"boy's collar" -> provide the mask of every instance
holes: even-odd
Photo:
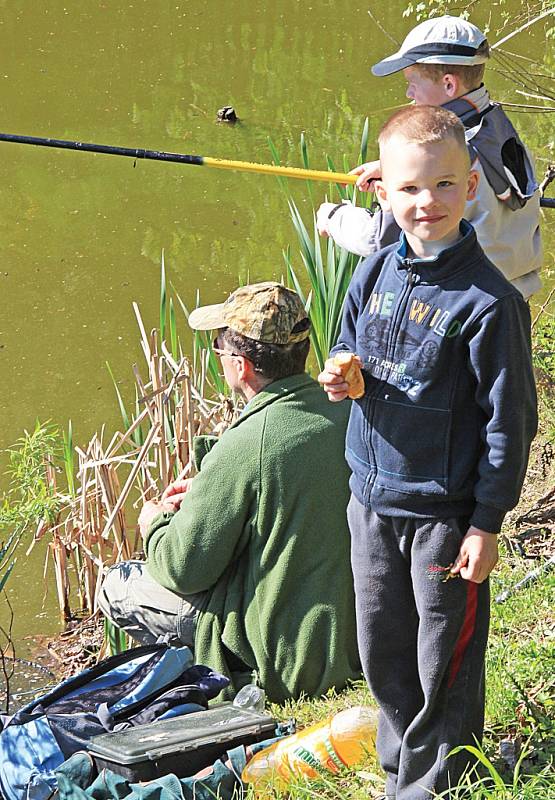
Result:
[[[478,246],[474,229],[468,221],[462,219],[460,223],[461,238],[451,246],[444,249],[435,257],[422,259],[414,256],[407,256],[409,250],[407,241],[404,232],[401,233],[400,244],[396,252],[398,269],[403,272],[410,267],[417,276],[419,282],[430,283],[436,283],[451,276],[462,268],[469,266],[472,262],[468,260],[468,253]]]
[[[489,93],[483,84],[478,88],[471,91],[442,105],[442,107],[455,113],[467,128],[472,128],[480,124],[482,116],[490,109],[492,105]]]

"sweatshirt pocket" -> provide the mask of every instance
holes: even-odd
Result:
[[[375,406],[372,436],[372,447],[376,458],[377,474],[376,483],[381,487],[399,492],[438,495],[447,495],[448,442],[451,416],[450,411],[407,403],[386,401],[378,398]]]

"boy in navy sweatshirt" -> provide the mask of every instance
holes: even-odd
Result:
[[[489,588],[487,579],[497,560],[497,535],[506,512],[517,504],[538,419],[530,346],[530,313],[522,296],[484,255],[471,225],[462,218],[466,203],[476,193],[478,176],[470,167],[463,125],[451,111],[426,105],[402,109],[387,122],[379,136],[381,176],[375,187],[383,207],[391,210],[402,232],[400,241],[365,259],[356,270],[346,300],[340,337],[333,351],[356,352],[363,370],[366,394],[352,405],[345,452],[352,471],[349,510],[359,646],[365,676],[381,710],[377,750],[386,775],[386,798],[424,800],[458,782],[468,760],[468,752],[446,758],[456,745],[473,744],[482,736],[484,705],[484,660],[489,620]],[[330,357],[319,379],[332,402],[345,399],[349,388]]]

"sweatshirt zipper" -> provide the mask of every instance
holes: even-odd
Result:
[[[393,317],[389,336],[386,344],[385,353],[385,360],[391,363],[401,325],[401,321],[408,305],[408,300],[414,286],[418,281],[418,275],[414,273],[413,267],[414,261],[410,259],[403,259],[403,263],[407,268],[407,278]],[[373,480],[367,479],[365,487],[365,499],[368,500],[377,474],[377,462],[372,446],[370,433],[373,427],[373,421],[378,397],[387,381],[391,370],[389,369],[385,377],[380,378],[375,391],[369,399],[367,430],[367,437],[369,455],[374,466],[375,475]]]
[[[404,289],[398,304],[392,324],[389,338],[386,347],[386,360],[390,361],[394,353],[397,340],[401,325],[401,321],[408,304],[408,300],[414,286],[418,281],[418,276],[414,274],[413,267],[414,261],[411,259],[403,259],[403,264],[407,265],[407,277]],[[380,386],[388,381],[381,377],[380,382]]]

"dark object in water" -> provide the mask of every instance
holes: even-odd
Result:
[[[230,123],[232,124],[237,122],[238,120],[235,110],[232,106],[225,106],[217,111],[217,120],[220,122]]]

